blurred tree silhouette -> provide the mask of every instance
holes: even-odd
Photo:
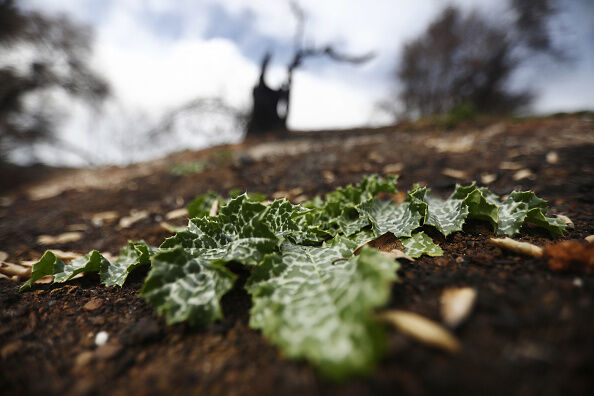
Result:
[[[43,140],[58,144],[55,134],[59,119],[51,102],[54,100],[49,93],[60,91],[94,106],[109,94],[109,86],[88,65],[88,58],[90,54],[92,34],[91,30],[87,27],[76,24],[64,16],[52,17],[17,7],[13,0],[0,0],[0,59],[4,60],[0,64],[0,145],[0,162],[4,161],[9,150]]]
[[[297,21],[294,43],[293,55],[291,61],[287,66],[287,79],[277,90],[268,86],[265,79],[268,65],[273,53],[267,52],[262,59],[259,79],[252,93],[253,103],[247,124],[247,134],[251,135],[272,132],[282,132],[287,130],[286,123],[289,115],[290,105],[290,94],[293,81],[293,72],[301,66],[306,59],[316,57],[327,57],[335,61],[344,63],[359,64],[367,62],[375,56],[372,52],[362,55],[351,55],[342,53],[329,44],[317,46],[310,42],[306,43],[305,34],[306,15],[304,11],[296,1],[290,1],[291,10]]]
[[[424,34],[406,45],[395,74],[404,86],[399,94],[406,116],[421,116],[445,114],[461,106],[469,106],[479,113],[509,114],[521,109],[531,103],[532,95],[529,90],[513,90],[508,86],[511,75],[528,57],[538,53],[561,57],[561,53],[555,48],[548,29],[548,21],[555,11],[551,1],[511,0],[512,18],[507,22],[502,18],[488,18],[474,11],[467,14],[452,6],[446,8],[443,12],[428,28]]]

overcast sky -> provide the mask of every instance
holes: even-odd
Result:
[[[286,64],[291,54],[295,20],[285,0],[23,0],[25,6],[53,13],[66,12],[75,19],[92,25],[95,30],[94,65],[111,83],[118,110],[108,111],[100,121],[82,115],[82,110],[73,107],[74,115],[63,129],[63,139],[77,142],[83,136],[88,145],[108,148],[113,139],[100,140],[101,131],[89,133],[87,129],[93,126],[105,129],[123,127],[137,119],[149,124],[164,111],[193,98],[219,96],[235,107],[249,108],[251,88],[257,78],[259,61],[267,48],[275,52],[268,82],[274,86],[284,81]],[[404,43],[423,32],[429,22],[439,14],[446,2],[437,0],[398,1],[380,0],[300,0],[307,14],[306,38],[317,44],[330,43],[347,52],[362,53],[372,50],[378,55],[362,67],[321,60],[309,61],[294,75],[289,126],[296,129],[340,128],[384,123],[386,119],[376,109],[377,102],[387,97],[393,84],[390,78]],[[571,64],[557,65],[539,63],[522,70],[516,77],[514,84],[531,86],[539,93],[533,111],[539,113],[592,108],[594,103],[594,2],[590,0],[565,0],[561,17],[556,25],[558,41],[570,47],[576,58]],[[453,1],[466,9],[477,7],[493,15],[505,12],[505,2],[499,0]],[[178,144],[197,147],[210,143],[187,134]],[[104,161],[124,162],[134,158],[106,155]]]

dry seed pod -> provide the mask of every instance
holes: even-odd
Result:
[[[175,227],[171,224],[163,221],[159,223],[159,226],[163,229],[171,233],[175,233]]]
[[[209,216],[216,216],[218,213],[219,207],[219,203],[218,199],[215,199],[212,204],[209,212]]]
[[[512,251],[516,253],[533,257],[542,257],[543,253],[543,249],[541,247],[525,242],[520,242],[507,237],[498,239],[496,238],[491,238],[490,241],[494,244],[502,248]]]
[[[115,221],[119,216],[117,212],[115,211],[104,211],[106,212],[101,212],[93,214],[91,218],[91,222],[96,226],[102,226],[104,223],[109,222]]]
[[[442,174],[451,178],[464,180],[468,178],[468,174],[464,171],[450,168],[446,168],[442,170]]]
[[[459,351],[460,344],[456,337],[452,335],[449,331],[440,325],[424,317],[414,313],[400,310],[390,310],[380,314],[379,318],[389,324],[393,326],[403,333],[412,337],[423,343],[439,348],[452,353]]]
[[[441,315],[445,324],[451,328],[455,328],[465,320],[473,309],[477,295],[476,289],[468,287],[463,287],[461,288],[449,288],[444,290],[441,297]]]
[[[140,210],[135,210],[133,209],[130,213],[130,215],[122,218],[120,219],[119,226],[121,228],[128,228],[130,227],[137,222],[142,220],[148,217],[149,215],[148,211]]]
[[[518,170],[515,174],[514,172],[513,178],[516,182],[517,181],[524,179],[533,177],[534,175],[530,169],[529,169],[526,168]]]
[[[563,221],[569,229],[574,229],[575,227],[575,226],[572,220],[568,217],[564,215],[560,214],[556,214],[555,216],[559,219]]]
[[[402,258],[411,261],[415,261],[414,259],[407,255],[402,251],[398,249],[392,249],[391,251],[387,252],[381,252],[384,254],[393,259],[400,259]]]
[[[188,212],[186,208],[179,208],[168,212],[165,216],[167,220],[170,220],[175,219],[183,217],[188,217]]]
[[[16,264],[6,262],[2,262],[0,265],[0,273],[10,277],[17,276],[18,278],[25,279],[29,278],[31,274],[31,269],[27,267]]]
[[[56,255],[59,258],[63,260],[71,260],[79,258],[83,256],[82,254],[70,251],[64,251],[57,249],[50,249],[50,251]],[[36,262],[35,260],[34,263]]]
[[[81,232],[67,232],[61,234],[57,236],[46,235],[42,235],[37,238],[37,242],[44,245],[61,244],[77,241],[81,239],[83,235]]]

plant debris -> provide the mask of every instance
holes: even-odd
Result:
[[[534,257],[543,257],[543,249],[540,247],[530,243],[517,241],[507,237],[505,238],[491,238],[490,241],[494,244],[500,247],[513,252],[523,255]]]
[[[568,240],[559,242],[545,248],[544,253],[548,260],[550,269],[554,271],[586,272],[590,273],[594,272],[594,244],[590,243],[585,243],[575,240]]]
[[[83,235],[81,232],[66,232],[57,236],[45,235],[40,235],[37,239],[38,244],[47,245],[63,244],[77,241],[81,239]]]
[[[142,210],[138,210],[132,209],[129,216],[122,217],[119,222],[119,227],[122,228],[128,228],[137,222],[142,220],[148,217],[149,215],[148,211]]]
[[[445,289],[442,293],[440,302],[441,304],[441,315],[444,322],[448,327],[453,328],[457,327],[468,317],[472,310],[476,301],[477,293],[476,289],[468,287],[463,287],[461,288],[451,288]]]
[[[460,349],[460,344],[456,337],[452,335],[449,331],[440,325],[426,318],[415,313],[399,310],[389,310],[378,315],[380,319],[393,326],[404,334],[408,335],[425,344],[436,347],[451,353],[457,353]]]

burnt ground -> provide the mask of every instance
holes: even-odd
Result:
[[[245,395],[292,394],[357,395],[400,394],[516,394],[529,395],[594,394],[594,277],[591,272],[552,272],[545,260],[522,257],[488,244],[492,233],[485,223],[468,224],[465,231],[438,240],[446,255],[403,263],[388,307],[412,311],[439,322],[439,298],[445,287],[470,286],[478,290],[477,304],[467,321],[454,332],[463,345],[460,353],[451,355],[391,330],[385,356],[370,376],[334,383],[326,381],[304,362],[287,361],[255,331],[248,327],[250,299],[238,286],[223,299],[224,319],[201,330],[182,325],[167,326],[138,294],[146,269],[133,274],[123,287],[100,287],[92,274],[64,285],[37,285],[32,292],[18,293],[18,283],[0,278],[0,394],[228,394]],[[418,182],[429,185],[437,195],[446,196],[456,184],[483,179],[495,193],[506,194],[515,189],[531,189],[550,203],[549,213],[567,214],[575,224],[563,239],[581,239],[594,233],[594,121],[589,115],[464,125],[448,131],[431,124],[411,124],[372,130],[294,134],[281,141],[251,142],[194,152],[179,153],[162,160],[121,168],[55,171],[19,187],[6,190],[0,203],[0,250],[7,252],[9,262],[38,259],[47,247],[83,253],[92,249],[115,254],[127,240],[143,239],[156,246],[169,234],[160,223],[184,225],[185,219],[166,220],[165,215],[208,190],[224,193],[233,187],[274,196],[286,195],[297,201],[361,179],[362,174],[400,171],[403,191]],[[117,219],[100,224],[91,220],[97,212],[116,211],[118,218],[129,215],[131,209],[145,210],[149,215],[127,228],[119,227]],[[42,234],[55,235],[74,230],[82,233],[81,240],[46,246],[36,240]],[[527,226],[519,238],[543,246],[554,243],[542,230]],[[209,165],[205,171],[176,175],[171,172],[171,165],[198,162]],[[93,338],[101,330],[110,335],[107,348],[96,349]]]

